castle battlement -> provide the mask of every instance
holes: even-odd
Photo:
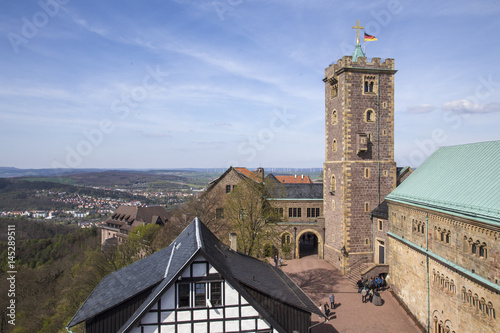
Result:
[[[355,63],[352,59],[352,56],[344,56],[336,62],[338,63],[332,63],[329,67],[325,69],[325,75],[328,79],[331,77],[342,69],[350,69],[348,68],[356,69],[365,68],[369,70],[375,70],[379,69],[384,70],[394,70],[395,66],[394,59],[390,58],[385,59],[382,63],[382,58],[375,57],[371,58],[371,61],[366,61],[369,59],[365,57],[359,57]]]

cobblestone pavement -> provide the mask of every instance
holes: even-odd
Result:
[[[381,332],[389,332],[420,333],[418,328],[392,295],[389,290],[381,291],[380,295],[383,301],[383,306],[376,306],[371,303],[361,303],[361,296],[353,286],[350,281],[331,265],[313,255],[298,259],[284,261],[282,269],[304,290],[316,305],[329,303],[328,296],[333,292],[335,296],[336,309],[328,322],[324,323],[324,319],[320,319],[318,315],[312,314],[312,325],[318,325],[311,328],[311,333],[334,332],[368,332],[372,333]]]

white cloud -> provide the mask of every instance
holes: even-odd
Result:
[[[458,100],[454,100],[443,104],[442,109],[447,111],[451,111],[459,113],[483,113],[500,112],[500,103],[496,102],[485,104],[477,104],[465,99]]]
[[[410,113],[418,114],[423,113],[427,113],[433,111],[435,108],[435,106],[430,104],[422,104],[418,105],[408,106],[407,111]]]

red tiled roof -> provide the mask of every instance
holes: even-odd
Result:
[[[305,175],[276,175],[275,177],[282,183],[302,184],[313,183],[309,176]]]
[[[235,167],[234,169],[246,176],[260,183],[261,181],[262,183],[262,179],[260,179],[257,175],[246,168],[242,167]]]

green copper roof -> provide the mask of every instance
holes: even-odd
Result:
[[[360,43],[357,43],[354,51],[352,56],[352,60],[353,62],[357,62],[358,58],[361,57],[365,57],[365,55],[363,51],[362,50]]]
[[[489,223],[500,225],[500,141],[493,141],[445,147],[440,148],[433,154],[400,185],[386,197],[386,200],[412,204],[456,215],[470,217]]]

